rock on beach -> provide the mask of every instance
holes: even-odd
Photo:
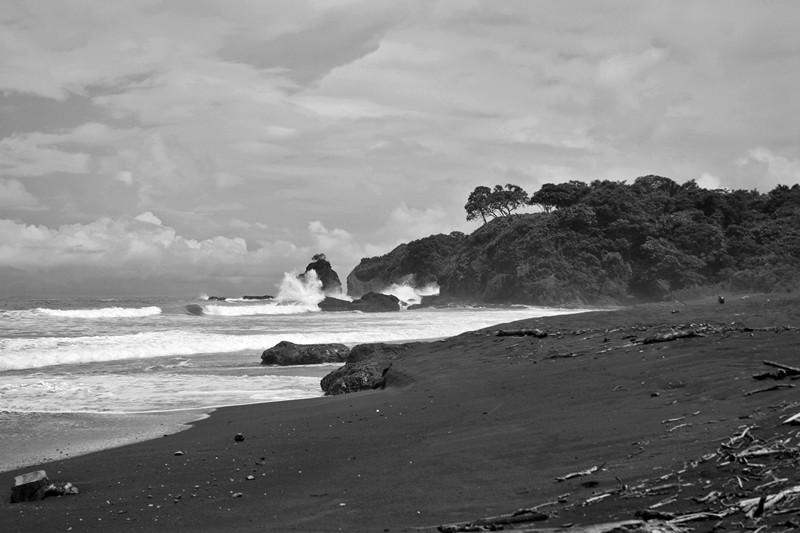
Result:
[[[300,365],[344,362],[348,357],[350,350],[346,345],[333,343],[329,344],[314,344],[306,345],[298,344],[287,341],[282,341],[261,353],[262,365]]]

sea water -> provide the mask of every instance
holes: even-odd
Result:
[[[520,306],[499,308],[478,307],[407,309],[394,313],[321,312],[317,304],[324,298],[318,281],[311,275],[303,282],[288,274],[274,299],[266,300],[234,299],[216,300],[203,295],[184,297],[0,299],[0,413],[82,413],[135,414],[209,408],[321,396],[320,379],[339,366],[334,364],[280,367],[260,365],[261,352],[283,340],[299,343],[342,343],[350,346],[371,342],[397,342],[438,339],[500,323],[540,316],[566,313],[574,310]],[[408,287],[390,288],[406,302],[419,301],[419,293]]]

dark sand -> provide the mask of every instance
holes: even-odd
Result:
[[[711,299],[696,302],[644,305],[619,310],[534,319],[502,328],[538,327],[551,333],[547,338],[494,336],[496,327],[425,345],[394,363],[387,376],[387,389],[334,397],[220,409],[191,429],[162,438],[1,474],[0,531],[243,531],[434,531],[438,525],[509,513],[562,498],[560,504],[543,507],[551,518],[525,527],[557,528],[566,523],[589,524],[634,518],[634,513],[667,496],[658,493],[649,498],[612,497],[584,506],[586,499],[623,484],[630,487],[682,470],[687,463],[717,450],[720,444],[750,426],[760,432],[792,435],[798,429],[779,425],[781,418],[800,410],[800,395],[795,387],[744,396],[747,392],[776,383],[753,380],[752,375],[770,370],[761,363],[766,359],[800,367],[800,297],[793,295],[730,297],[723,306]],[[8,501],[15,474],[43,468],[52,480],[73,482],[81,494],[12,506]],[[735,325],[704,336],[653,344],[635,343],[650,333],[676,324]],[[704,494],[729,482],[729,474],[704,463],[692,469],[694,494]],[[555,478],[595,466],[601,467],[596,473],[559,482]],[[697,531],[712,531],[715,522],[691,523]],[[797,475],[777,488],[800,484]],[[237,432],[244,434],[244,442],[233,442]],[[683,493],[672,507],[686,504]],[[730,520],[746,523],[743,514]]]

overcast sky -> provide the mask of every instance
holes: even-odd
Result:
[[[514,183],[533,193],[544,183],[596,179],[632,180],[653,173],[682,182],[693,179],[703,186],[769,190],[776,185],[800,182],[800,1],[631,1],[183,0],[4,0],[0,9],[0,296],[64,294],[273,294],[284,272],[303,268],[315,253],[324,251],[343,280],[362,257],[384,254],[400,243],[436,233],[475,230],[465,219],[465,201],[475,186]]]

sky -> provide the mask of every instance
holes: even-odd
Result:
[[[0,9],[0,296],[275,294],[285,273],[301,272],[315,253],[325,253],[342,280],[362,258],[385,254],[399,244],[433,234],[476,230],[477,222],[467,222],[464,204],[475,186],[513,183],[533,194],[543,183],[603,179],[632,182],[638,176],[657,174],[682,183],[692,179],[705,188],[768,189],[800,182],[800,37],[797,32],[800,3],[793,0],[748,1],[380,0],[4,0]]]

